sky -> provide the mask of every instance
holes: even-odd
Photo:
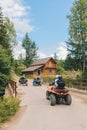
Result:
[[[38,52],[37,53],[41,59],[46,57],[53,56],[55,52],[56,53],[59,59],[65,59],[68,53],[67,51],[67,47],[65,42],[67,41],[69,37],[68,33],[69,25],[69,21],[66,16],[70,14],[70,10],[74,1],[74,0],[33,0],[0,0],[0,6],[2,7],[2,11],[4,15],[4,16],[8,16],[13,23],[16,30],[17,36],[18,45],[16,47],[15,46],[13,51],[15,59],[19,58],[19,54],[22,53],[24,57],[25,53],[25,50],[21,47],[22,41],[27,31],[30,39],[35,42],[38,48]]]

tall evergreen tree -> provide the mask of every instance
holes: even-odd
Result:
[[[67,16],[69,20],[70,24],[69,29],[69,38],[67,44],[68,50],[70,51],[70,55],[73,60],[74,58],[75,65],[74,67],[78,69],[81,69],[82,67],[83,77],[84,78],[86,70],[86,62],[87,54],[86,56],[87,52],[87,0],[75,0],[73,4],[73,7],[71,9],[71,14]]]
[[[58,62],[58,57],[56,52],[55,52],[53,57],[56,62]]]
[[[5,92],[5,88],[9,81],[9,79],[11,75],[11,68],[13,60],[12,51],[12,42],[15,42],[16,34],[14,27],[12,23],[9,19],[9,18],[4,17],[2,11],[1,6],[0,9],[0,96],[3,96]]]
[[[6,36],[6,30],[4,24],[4,17],[3,16],[1,6],[0,8],[0,46],[1,44],[4,48],[5,46],[4,42],[5,44],[6,42],[6,38],[5,40]]]
[[[26,55],[25,62],[24,62],[27,67],[36,59],[37,59],[37,51],[38,49],[35,42],[32,42],[28,35],[28,33],[26,33],[22,43],[23,48],[26,50]]]
[[[3,16],[1,6],[0,9],[0,25],[3,24]]]
[[[16,31],[15,31],[13,23],[11,22],[9,18],[3,16],[2,9],[0,6],[0,46],[2,46],[2,48],[6,50],[5,53],[6,51],[6,56],[7,54],[9,58],[7,59],[11,61],[9,62],[12,67],[13,62],[13,58],[12,49],[13,44],[16,43]]]

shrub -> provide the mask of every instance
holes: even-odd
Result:
[[[15,68],[15,73],[18,75],[20,75],[22,70],[24,69],[22,68],[19,67]]]
[[[26,78],[30,79],[34,79],[34,76],[32,76],[26,75]]]
[[[20,101],[17,99],[12,97],[4,98],[6,97],[2,98],[4,99],[0,98],[0,123],[1,123],[9,119],[10,115],[11,116],[18,110]]]
[[[47,77],[43,77],[43,83],[52,83],[52,82],[54,78],[55,77],[49,77],[51,76]]]
[[[58,65],[57,72],[59,74],[64,73],[65,69],[63,67],[59,66]]]
[[[5,89],[8,84],[9,80],[9,78],[5,75],[1,73],[0,74],[0,96],[3,96],[5,93]]]

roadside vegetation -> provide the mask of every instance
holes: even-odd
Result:
[[[0,124],[10,119],[10,116],[14,115],[17,110],[18,112],[20,102],[19,99],[11,97],[2,97],[4,98],[0,98]]]
[[[16,31],[15,31],[13,23],[11,22],[9,18],[3,16],[2,10],[0,6],[0,124],[7,120],[9,120],[10,116],[14,115],[17,110],[19,109],[19,105],[20,103],[19,99],[11,97],[4,97],[5,91],[6,88],[9,82],[9,80],[13,78],[14,62],[15,61],[13,57],[12,51],[12,47],[16,44]]]

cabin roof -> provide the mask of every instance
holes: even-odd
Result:
[[[31,66],[28,68],[22,71],[23,72],[28,72],[36,70],[42,67],[44,65],[39,65],[37,66]]]
[[[54,59],[51,57],[47,57],[49,58],[45,58],[34,61],[30,66],[40,65],[44,65],[45,64],[51,59],[55,60]],[[57,63],[55,61],[53,62]]]

